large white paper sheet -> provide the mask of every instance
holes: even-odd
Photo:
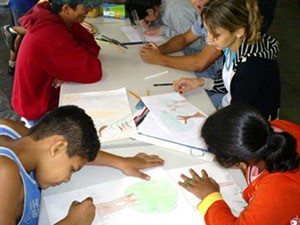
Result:
[[[213,162],[214,163],[209,163],[201,164],[189,167],[174,169],[168,171],[171,176],[173,180],[181,180],[180,176],[182,173],[190,177],[189,169],[191,168],[195,171],[201,176],[201,170],[205,169],[209,176],[213,178],[219,185],[222,196],[227,203],[231,209],[232,213],[237,216],[242,212],[247,205],[245,201],[242,196],[242,191],[241,189],[234,180],[228,171],[220,166]],[[189,192],[182,193],[185,195],[191,205],[195,207],[199,204],[199,199]]]
[[[93,225],[121,225],[128,224],[132,225],[175,224],[204,225],[203,219],[197,211],[188,202],[185,198],[180,189],[181,187],[174,182],[165,170],[157,168],[146,172],[152,177],[151,181],[145,181],[138,178],[126,177],[97,185],[55,195],[44,197],[46,207],[50,222],[53,224],[63,218],[67,214],[70,204],[75,200],[80,201],[91,195],[96,206],[96,216]]]
[[[144,120],[138,127],[138,132],[141,134],[180,144],[182,145],[199,149],[206,149],[206,145],[201,137],[201,128],[207,117],[206,115],[193,105],[185,98],[176,92],[170,93],[141,97],[144,103],[150,111],[149,115]]]
[[[135,29],[131,26],[125,26],[121,28],[124,33],[131,42],[137,42],[142,41],[140,37],[137,29]],[[161,36],[153,36],[145,35],[146,41],[151,42],[159,42],[164,41],[164,38]]]
[[[54,195],[44,197],[44,200],[51,225],[55,223],[67,215],[69,207],[74,200],[80,201],[91,196],[96,207],[96,216],[93,225],[121,225],[128,224],[133,225],[174,224],[205,225],[203,218],[195,208],[200,201],[193,195],[182,188],[177,183],[180,178],[181,173],[188,175],[188,168],[181,168],[167,171],[162,168],[155,168],[146,172],[151,176],[151,181],[144,181],[138,178],[130,177],[126,177],[96,185]],[[224,169],[220,168],[213,163],[208,164],[203,164],[196,166],[192,166],[193,169],[200,173],[201,169],[206,169],[208,173],[220,184],[223,197],[230,206],[233,213],[237,216],[243,210],[246,205],[241,196],[241,191],[228,172]]]
[[[128,97],[126,92],[126,88],[120,88],[122,89],[107,91],[78,93],[62,94],[62,105],[76,105],[84,109],[87,114],[91,116],[94,122],[101,142],[105,142],[130,137],[135,134],[137,131],[130,108]]]

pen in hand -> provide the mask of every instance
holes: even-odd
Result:
[[[153,84],[153,86],[173,86],[173,83],[155,83],[157,84]]]

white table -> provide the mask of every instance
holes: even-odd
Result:
[[[103,76],[100,81],[91,84],[65,83],[61,88],[61,96],[66,93],[90,92],[95,91],[104,91],[118,89],[124,87],[140,96],[146,95],[146,91],[149,90],[151,95],[170,92],[174,91],[172,86],[153,87],[153,83],[169,83],[177,79],[184,77],[195,77],[194,72],[178,70],[162,66],[143,63],[139,56],[139,50],[142,45],[130,45],[124,52],[120,52],[116,47],[108,44],[100,43],[101,49],[99,57],[102,63]],[[88,20],[95,25],[100,33],[112,38],[116,39],[121,42],[128,42],[126,35],[122,32],[121,27],[130,25],[128,20],[107,19],[101,17]],[[204,113],[209,115],[215,112],[215,108],[203,88],[199,88],[189,92],[184,95],[188,100],[200,109]],[[137,141],[133,142],[132,140],[121,140],[123,141],[107,144],[103,144],[103,148],[119,147],[137,144],[139,143]],[[130,95],[128,97],[132,112],[135,113],[135,105],[139,101],[134,97]],[[169,72],[160,76],[149,79],[144,79],[147,77],[165,71],[169,71]]]
[[[68,93],[72,93],[96,91],[101,91],[117,89],[124,87],[141,96],[146,95],[146,91],[149,90],[151,95],[156,94],[171,92],[174,90],[171,86],[155,87],[152,85],[155,83],[169,83],[177,79],[184,77],[195,77],[194,72],[178,70],[162,66],[143,63],[139,56],[139,51],[140,45],[134,45],[128,46],[128,49],[123,52],[119,52],[118,49],[110,45],[100,43],[101,49],[100,55],[99,57],[102,63],[103,75],[102,79],[98,82],[90,84],[77,84],[70,83],[64,84],[61,88],[61,94]],[[121,42],[128,42],[126,35],[121,31],[120,26],[128,25],[128,21],[112,19],[105,19],[101,18],[90,20],[98,29],[101,33],[112,38],[116,39]],[[198,107],[205,113],[209,115],[215,111],[214,107],[206,93],[201,87],[184,95],[191,102]],[[169,71],[168,73],[157,77],[145,80],[144,78],[165,71]],[[129,100],[132,111],[137,101],[135,98],[129,95]]]
[[[124,175],[119,171],[113,168],[108,167],[92,166],[85,166],[78,172],[73,175],[70,182],[56,187],[52,187],[46,190],[42,191],[41,212],[39,221],[39,225],[50,225],[44,202],[43,197],[76,189],[97,184],[108,181],[120,178]],[[131,156],[139,152],[145,152],[149,154],[156,154],[160,156],[165,159],[165,165],[162,167],[166,169],[171,169],[195,165],[198,164],[205,163],[208,161],[203,161],[201,158],[193,157],[187,154],[179,152],[175,150],[170,149],[166,149],[158,146],[149,145],[147,146],[137,146],[124,148],[112,149],[104,149],[107,151],[118,155],[127,156]],[[229,171],[232,176],[239,186],[242,188],[246,186],[245,179],[241,172],[236,169],[230,169]]]
[[[194,77],[193,72],[182,71],[155,65],[146,64],[142,62],[138,54],[140,46],[128,46],[129,49],[124,52],[120,52],[113,46],[105,44],[100,44],[102,49],[100,54],[103,70],[103,77],[101,81],[91,84],[65,83],[61,89],[61,94],[119,89],[125,87],[130,90],[141,96],[146,95],[146,90],[150,90],[150,94],[156,94],[170,92],[174,90],[169,86],[159,87],[153,87],[153,83],[157,83],[171,82],[182,77]],[[124,156],[131,156],[139,152],[146,152],[150,154],[156,154],[165,159],[165,163],[164,168],[169,169],[193,165],[207,162],[202,159],[174,150],[151,145],[141,142],[129,139],[119,141],[114,144],[102,146],[105,151]],[[80,171],[74,174],[70,182],[54,188],[50,188],[42,191],[42,197],[103,182],[122,177],[124,175],[115,169],[106,167],[86,166]],[[128,42],[127,38],[119,28],[129,23],[125,21],[110,19],[97,18],[88,20],[96,25],[101,32],[107,36],[114,38],[122,42]],[[186,98],[208,115],[214,112],[215,108],[203,89],[199,88],[184,95]],[[242,173],[238,170],[230,170],[230,172],[240,187],[245,187],[246,183]],[[42,199],[39,225],[48,225],[49,223],[43,199]],[[151,75],[162,72],[168,70],[169,72],[161,76],[145,80],[144,78]],[[137,102],[135,98],[129,95],[130,108],[134,111],[134,107]]]

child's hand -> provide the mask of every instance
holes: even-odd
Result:
[[[203,199],[210,194],[215,192],[219,192],[220,188],[218,184],[213,178],[209,177],[205,170],[201,170],[202,176],[201,178],[194,170],[190,169],[190,174],[192,175],[192,179],[182,174],[181,177],[183,178],[184,182],[178,182],[180,186],[194,194],[197,197],[202,200]]]
[[[93,204],[93,200],[90,196],[89,198],[87,198],[81,202],[76,201],[72,202],[71,206],[70,206],[68,214],[63,220],[56,224],[56,225],[73,224],[87,225],[91,225],[94,219],[95,215],[95,205]]]
[[[124,164],[120,165],[120,170],[125,174],[130,176],[134,176],[139,177],[146,180],[149,180],[150,178],[148,175],[140,171],[142,169],[149,168],[157,166],[161,166],[164,164],[164,160],[160,158],[156,155],[149,155],[145,153],[139,153],[133,157],[130,157],[124,158],[123,163]]]

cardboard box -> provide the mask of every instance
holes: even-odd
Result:
[[[103,6],[103,17],[108,18],[125,19],[126,19],[126,12],[125,5],[123,4],[118,4],[104,3]]]

